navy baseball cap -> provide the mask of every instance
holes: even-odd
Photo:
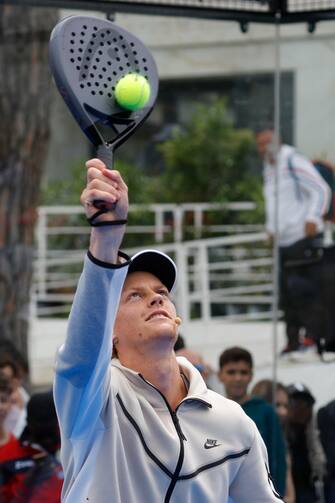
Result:
[[[173,260],[167,255],[159,250],[147,249],[137,253],[130,259],[130,263],[128,271],[128,274],[135,272],[149,272],[158,278],[167,288],[170,293],[175,285],[177,274],[177,269]]]
[[[287,391],[289,396],[293,398],[299,398],[304,399],[310,403],[313,404],[315,403],[315,399],[313,395],[306,385],[302,384],[304,383],[297,382],[287,386]]]

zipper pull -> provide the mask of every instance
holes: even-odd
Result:
[[[181,428],[177,414],[173,411],[172,412],[172,418],[177,431],[179,435],[182,439],[182,440],[187,441],[187,440]]]

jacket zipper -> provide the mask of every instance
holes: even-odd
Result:
[[[175,486],[177,482],[182,466],[184,458],[184,441],[188,441],[187,440],[181,428],[178,417],[175,411],[172,410],[164,395],[153,385],[147,381],[140,373],[139,375],[147,384],[153,388],[160,394],[164,401],[170,414],[178,436],[180,443],[180,450],[176,468],[174,472],[169,486],[165,496],[164,503],[169,503]]]
[[[181,429],[178,418],[175,412],[173,411],[169,407],[172,418],[179,438],[180,444],[180,451],[178,461],[174,473],[167,491],[165,496],[164,503],[170,502],[173,491],[178,480],[179,475],[181,470],[184,458],[184,442],[186,439]]]

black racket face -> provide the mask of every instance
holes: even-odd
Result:
[[[59,22],[51,34],[49,49],[50,65],[56,84],[66,103],[82,129],[89,138],[96,146],[103,143],[114,149],[129,137],[150,113],[156,100],[158,91],[158,77],[156,65],[151,54],[141,41],[131,34],[108,20],[83,16],[72,16]],[[142,108],[135,111],[128,111],[118,105],[114,96],[115,86],[120,79],[130,73],[136,73],[146,78],[150,86],[150,97],[148,103]]]

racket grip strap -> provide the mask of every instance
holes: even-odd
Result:
[[[100,221],[96,222],[96,218],[105,213],[107,212],[104,210],[99,210],[90,217],[86,219],[90,225],[94,227],[107,226],[112,226],[123,225],[127,224],[127,219],[117,220]]]

